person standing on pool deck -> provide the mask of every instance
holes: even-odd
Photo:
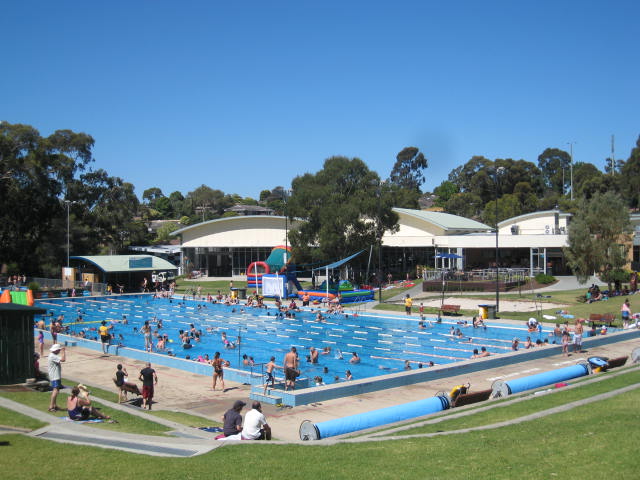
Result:
[[[574,332],[574,353],[581,353],[582,339],[584,328],[582,322],[585,320],[579,317],[576,321]]]
[[[101,340],[103,354],[108,354],[108,348],[110,343],[111,335],[109,331],[113,326],[106,326],[106,321],[103,320],[100,327],[98,329]]]
[[[58,344],[55,344],[50,347],[50,353],[48,357],[48,361],[49,379],[51,383],[52,391],[50,400],[49,411],[51,412],[59,410],[57,406],[56,401],[59,391],[62,387],[61,380],[61,362],[66,362],[66,350]]]
[[[275,361],[275,357],[273,356],[272,356],[266,366],[266,379],[265,381],[264,392],[262,393],[266,394],[266,392],[269,382],[271,382],[271,387],[273,388],[275,383],[275,379],[273,375],[273,371],[276,367]]]
[[[143,409],[148,406],[148,410],[152,410],[152,402],[154,394],[154,387],[158,381],[157,375],[155,371],[151,366],[151,365],[148,361],[145,368],[140,371],[139,379],[143,382],[143,389],[142,393],[143,399]]]
[[[413,303],[412,299],[408,293],[407,292],[405,299],[405,310],[407,315],[411,315],[412,311],[412,303]]]
[[[297,376],[298,359],[296,347],[294,345],[284,358],[283,367],[285,375],[285,391],[289,390],[289,386],[293,391],[295,388],[295,383]]]
[[[214,359],[210,362],[213,367],[212,390],[215,391],[216,384],[218,379],[220,380],[223,393],[225,390],[224,377],[224,373],[223,366],[228,365],[226,361],[220,357],[220,352],[215,352]]]

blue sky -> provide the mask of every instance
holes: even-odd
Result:
[[[0,85],[0,120],[33,125],[45,136],[62,127],[91,134],[95,139],[95,166],[134,184],[139,197],[146,188],[159,187],[167,195],[176,190],[185,194],[202,184],[231,193],[258,198],[260,190],[289,185],[295,176],[320,170],[325,159],[336,154],[360,158],[386,179],[398,153],[404,146],[418,146],[429,160],[424,191],[439,185],[451,170],[476,155],[533,161],[547,147],[569,148],[566,142],[574,142],[574,161],[588,161],[602,167],[610,152],[611,134],[616,134],[616,158],[626,159],[640,132],[640,67],[637,29],[640,1],[402,1],[392,2],[370,1],[124,1],[99,2],[63,1],[4,2],[0,23],[4,44]]]

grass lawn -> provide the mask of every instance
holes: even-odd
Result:
[[[322,446],[257,444],[229,445],[204,455],[186,459],[150,457],[91,447],[59,444],[20,435],[4,435],[0,464],[4,479],[49,478],[63,474],[61,470],[97,480],[113,478],[115,472],[135,472],[136,478],[151,479],[239,478],[336,479],[368,478],[381,479],[489,479],[610,478],[613,474],[617,480],[637,478],[637,445],[640,438],[640,419],[636,411],[640,396],[640,392],[634,391],[569,411],[522,424],[490,430],[429,438]]]
[[[46,425],[46,424],[37,420],[5,408],[0,407],[0,426],[18,427],[30,430],[36,430]]]
[[[478,412],[470,416],[449,419],[445,417],[443,421],[414,428],[395,433],[392,435],[409,435],[442,431],[449,431],[491,424],[510,420],[555,407],[627,386],[640,383],[640,371],[635,370],[628,373],[606,378],[607,373],[601,374],[604,378],[597,382],[587,384],[566,390],[559,390],[551,394],[539,396],[531,396],[527,401],[506,405],[482,412]],[[455,409],[447,411],[453,413],[458,413]],[[487,406],[482,403],[477,406]]]
[[[96,427],[116,431],[154,435],[162,435],[171,430],[167,427],[154,422],[152,415],[147,419],[109,408],[96,401],[92,401],[95,407],[99,408],[105,414],[117,420],[120,423],[96,423],[91,425]],[[50,392],[24,391],[26,392],[4,392],[0,393],[1,396],[43,412],[47,412],[50,398]],[[62,418],[67,416],[66,407],[66,400],[70,393],[70,387],[60,393],[57,400],[58,407],[63,409],[55,413],[50,413],[53,422],[54,417]],[[66,385],[71,385],[73,382],[67,382]]]
[[[215,427],[213,426],[221,427],[222,423],[213,421],[205,417],[182,412],[163,410],[153,410],[147,414],[152,417],[155,416],[178,423],[195,428],[204,427]]]

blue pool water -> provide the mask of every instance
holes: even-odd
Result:
[[[430,360],[439,365],[469,359],[475,349],[485,346],[493,355],[510,351],[513,338],[518,337],[522,344],[529,335],[533,340],[549,338],[549,331],[531,334],[524,327],[504,325],[491,322],[486,329],[459,326],[455,319],[444,319],[441,324],[435,323],[435,318],[426,318],[433,323],[424,329],[419,329],[417,316],[408,317],[396,316],[340,314],[328,315],[323,323],[316,322],[316,311],[295,312],[295,318],[278,318],[275,307],[259,309],[191,301],[155,299],[148,295],[130,296],[115,296],[40,301],[36,304],[57,316],[64,313],[64,324],[74,333],[84,332],[86,337],[98,339],[97,328],[103,319],[113,326],[114,343],[143,350],[145,341],[139,331],[144,322],[156,318],[164,324],[158,333],[169,336],[168,349],[178,357],[195,359],[206,354],[211,358],[216,351],[235,368],[247,370],[252,368],[242,364],[241,355],[251,355],[257,364],[252,371],[261,372],[260,364],[268,363],[270,356],[276,356],[276,365],[282,365],[283,356],[294,345],[298,350],[302,375],[309,377],[321,376],[325,383],[333,383],[335,375],[344,380],[346,370],[351,370],[354,380],[402,371],[406,359],[415,370],[420,362],[426,367]],[[184,350],[179,338],[179,330],[189,331],[192,323],[201,333],[200,342],[192,341],[192,348]],[[316,365],[305,361],[311,346],[322,352],[325,347],[331,347],[331,354],[319,355],[319,361]],[[220,335],[225,331],[228,339],[236,344],[239,335],[242,341],[233,349],[225,349]],[[450,334],[451,327],[460,329],[465,336],[462,340]],[[361,359],[360,364],[350,364],[351,352],[357,352]],[[121,324],[123,314],[127,316],[128,325]],[[83,315],[83,323],[76,322],[79,313]],[[335,358],[338,350],[342,351],[343,359]],[[157,324],[151,323],[155,332]],[[157,340],[154,335],[154,351]]]

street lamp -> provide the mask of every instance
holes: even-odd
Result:
[[[504,171],[504,167],[497,167],[495,170],[495,239],[495,270],[496,278],[495,282],[496,294],[496,312],[499,312],[499,244],[498,211],[499,180],[499,175]]]
[[[570,185],[571,191],[570,195],[570,199],[572,202],[574,198],[573,183],[573,145],[578,142],[573,141],[571,142],[567,142],[567,143],[570,147]]]
[[[384,232],[381,227],[381,204],[382,188],[383,182],[379,180],[377,194],[378,198],[378,206],[377,204],[378,212],[378,253],[378,262],[379,276],[378,280],[379,286],[379,303],[383,303],[382,290],[383,273],[382,264],[382,237]]]
[[[67,261],[66,263],[67,269],[70,265],[70,206],[71,204],[75,204],[78,202],[74,201],[64,200],[65,205],[66,203],[67,213],[67,247],[66,245]]]

